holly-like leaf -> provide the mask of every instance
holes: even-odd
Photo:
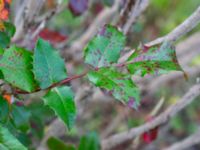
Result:
[[[65,65],[64,61],[59,55],[57,51],[47,42],[41,39],[39,39],[36,46],[34,53],[33,60],[33,70],[35,77],[38,82],[40,87],[43,89],[44,89],[50,86],[54,83],[56,83],[66,78],[67,77]]]
[[[50,137],[47,141],[47,143],[49,150],[59,150],[57,149],[64,150],[75,150],[75,147],[72,145],[66,144],[62,141],[56,138],[52,137]]]
[[[121,50],[123,50],[125,43],[125,37],[122,32],[119,31],[116,27],[109,25],[105,25],[98,33],[88,44],[86,47],[84,52],[85,62],[91,65],[96,68],[102,67],[109,66],[113,63],[116,63],[118,60],[119,59]]]
[[[88,0],[69,0],[68,7],[70,11],[71,11],[74,16],[79,16],[83,14],[88,8]]]
[[[34,78],[32,71],[32,53],[22,48],[21,48],[14,46],[5,51],[0,62],[0,70],[2,71],[4,79],[9,83],[16,87],[29,92],[33,91],[36,87],[35,81]]]
[[[137,107],[139,104],[139,90],[135,84],[133,82],[129,76],[121,73],[112,68],[101,68],[97,71],[91,71],[88,73],[88,77],[91,82],[97,86],[101,88],[108,90],[108,93],[112,94],[115,98],[123,103],[124,103],[133,108],[137,108]]]
[[[100,144],[98,135],[96,133],[92,132],[93,133],[89,133],[85,136],[81,137],[80,143],[78,149],[79,150],[100,150]]]
[[[24,147],[13,135],[9,132],[7,128],[3,127],[0,123],[0,149],[3,150],[26,150],[28,149]]]
[[[128,69],[132,74],[139,74],[143,76],[146,74],[161,74],[166,73],[173,70],[182,71],[182,69],[178,63],[176,56],[175,48],[170,44],[166,42],[162,44],[160,48],[154,47],[143,47],[143,49],[139,50],[138,50],[130,56],[129,60]]]
[[[64,86],[63,87],[59,87],[51,89],[43,98],[44,101],[46,105],[50,106],[55,112],[57,116],[61,118],[61,119],[68,127],[68,129],[71,129],[73,126],[75,121],[76,115],[76,111],[74,99],[74,95],[73,92],[70,87]]]

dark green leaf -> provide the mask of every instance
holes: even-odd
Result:
[[[1,48],[5,48],[9,46],[11,40],[10,40],[13,35],[14,35],[15,31],[15,26],[12,24],[8,22],[4,22],[3,24],[5,29],[3,30],[5,31],[0,31],[0,46]]]
[[[94,38],[90,41],[86,47],[84,52],[85,62],[91,65],[96,68],[107,66],[110,66],[110,64],[115,63],[117,62],[120,56],[121,49],[122,50],[123,50],[125,43],[125,37],[122,32],[118,31],[119,30],[115,27],[110,25],[105,25]]]
[[[100,145],[99,138],[97,134],[93,132],[94,133],[90,133],[85,136],[82,137],[79,145],[78,150],[100,150]]]
[[[21,89],[29,92],[33,91],[36,87],[34,77],[32,71],[32,53],[22,48],[20,48],[13,46],[5,51],[1,60],[0,61],[0,68],[3,74],[5,80],[9,83]]]
[[[68,143],[68,145],[63,142],[60,140],[56,138],[52,137],[50,137],[47,142],[47,143],[49,150],[75,150],[75,147],[73,145],[69,145]]]
[[[45,104],[49,106],[54,110],[58,117],[60,117],[68,127],[68,129],[71,129],[73,126],[75,121],[76,111],[74,99],[74,95],[73,92],[70,87],[64,86],[63,87],[59,87],[51,89],[43,98]]]
[[[36,46],[34,54],[33,65],[33,71],[35,75],[36,80],[38,81],[41,88],[44,89],[50,86],[54,83],[58,82],[66,78],[67,77],[66,72],[65,64],[63,60],[61,58],[56,50],[47,42],[41,39],[39,39]]]
[[[0,47],[2,48],[6,48],[10,43],[10,38],[5,32],[1,32],[0,30]]]
[[[97,86],[105,89],[109,91],[108,93],[112,94],[114,97],[124,103],[128,104],[130,107],[137,108],[137,107],[139,103],[139,90],[135,84],[133,82],[130,77],[130,76],[123,74],[117,71],[113,68],[102,68],[97,71],[92,71],[88,73],[88,76],[89,80]]]
[[[140,51],[138,50],[128,59],[130,64],[128,66],[128,70],[133,74],[139,74],[143,76],[146,74],[161,74],[166,73],[173,70],[183,71],[178,63],[176,56],[175,48],[170,44],[166,42],[167,43],[163,43],[160,48],[154,47],[145,47]]]
[[[5,31],[8,36],[9,38],[10,36],[10,38],[14,36],[16,30],[14,25],[13,24],[8,22],[4,22],[5,30]]]
[[[0,98],[0,122],[3,123],[7,122],[9,115],[9,105],[6,100],[5,101],[1,95]]]
[[[5,150],[3,149],[8,150],[27,150],[27,148],[25,148],[12,134],[7,130],[9,129],[7,129],[1,125],[0,126],[0,148],[2,148],[2,150]]]
[[[20,129],[22,132],[26,132],[29,128],[29,119],[31,115],[31,114],[25,107],[21,106],[12,105],[12,111],[11,111],[13,122],[16,128]]]
[[[103,3],[108,6],[110,7],[114,4],[114,0],[103,0]]]

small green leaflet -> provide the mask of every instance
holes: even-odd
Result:
[[[78,149],[79,150],[100,150],[100,144],[99,140],[100,142],[98,135],[96,133],[92,132],[93,133],[88,133],[88,134],[82,137],[81,138],[80,143]]]
[[[73,92],[70,87],[64,86],[63,87],[59,87],[51,89],[43,98],[44,101],[46,105],[50,106],[55,112],[57,116],[61,118],[68,127],[68,129],[71,129],[73,126],[75,121],[76,115],[76,111],[74,99],[74,95]]]
[[[66,144],[62,141],[56,138],[52,137],[50,137],[47,141],[47,143],[49,150],[76,150],[74,146],[72,145]]]
[[[118,60],[119,59],[121,50],[124,48],[126,39],[122,32],[118,31],[119,30],[115,27],[110,25],[105,25],[91,41],[89,42],[84,51],[84,54],[85,62],[91,65],[96,68],[105,67],[105,66],[109,66],[113,63],[116,63]]]
[[[36,46],[34,53],[33,60],[33,70],[35,77],[39,84],[42,89],[44,89],[50,86],[54,83],[56,83],[66,78],[67,77],[65,65],[64,61],[59,55],[57,51],[47,42],[41,39],[39,39]]]
[[[8,130],[9,129],[7,129],[0,124],[0,149],[5,150],[29,150],[23,146]]]
[[[138,50],[131,55],[128,60],[128,70],[133,74],[139,74],[142,76],[146,75],[147,74],[161,74],[166,73],[173,70],[182,71],[183,71],[179,64],[178,63],[176,56],[175,48],[170,44],[166,42],[162,44],[160,48],[154,47],[143,47],[143,49],[139,50]]]
[[[14,46],[5,51],[0,62],[0,70],[2,71],[4,79],[9,83],[16,87],[29,92],[34,91],[34,90],[36,87],[36,86],[33,74],[31,70],[32,70],[32,53],[22,48],[21,48]]]
[[[131,79],[132,78],[128,75],[123,74],[117,71],[113,68],[101,68],[97,71],[91,71],[88,73],[88,77],[91,82],[97,86],[101,88],[103,88],[109,91],[108,93],[112,94],[115,98],[119,100],[123,103],[133,108],[137,108],[137,107],[139,104],[139,94],[140,96],[139,90],[136,85],[135,85]]]

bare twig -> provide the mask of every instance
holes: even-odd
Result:
[[[175,41],[190,31],[200,23],[200,5],[193,14],[182,23],[178,26],[171,32],[163,37],[158,38],[146,44],[147,46],[151,46],[159,44],[166,40],[169,41]]]
[[[131,26],[135,23],[137,19],[146,9],[147,8],[149,4],[149,0],[137,0],[135,5],[132,10],[131,13],[130,17],[125,25],[124,24],[123,30],[124,34],[127,34]]]
[[[16,32],[13,38],[13,41],[17,41],[18,40],[24,36],[24,32],[25,34],[30,26],[30,23],[34,20],[33,18],[38,15],[38,14],[43,6],[45,2],[45,0],[36,1],[28,0],[24,0],[24,2],[21,2],[22,4],[19,10],[21,10],[18,12],[17,10],[17,14],[15,18]]]
[[[197,132],[188,137],[182,141],[176,143],[167,148],[163,149],[166,150],[185,150],[189,148],[194,145],[199,144],[200,144],[200,137],[199,139],[200,135],[200,130],[197,131]]]
[[[131,11],[131,10],[134,5],[136,1],[137,0],[126,0],[124,6],[125,7],[121,10],[120,14],[120,18],[118,22],[118,26],[121,27],[122,27],[122,24],[123,26],[126,22],[129,16],[129,14]]]
[[[110,149],[126,141],[131,140],[139,135],[140,135],[146,131],[147,131],[161,125],[165,123],[170,119],[176,115],[177,113],[183,109],[193,101],[196,97],[200,95],[200,84],[193,86],[178,102],[173,105],[169,107],[162,113],[157,117],[151,121],[144,124],[138,127],[134,128],[131,129],[131,130],[116,134],[106,139],[103,139],[102,142],[102,148],[105,150]]]

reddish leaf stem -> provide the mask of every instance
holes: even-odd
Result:
[[[84,77],[87,73],[87,71],[81,74],[77,75],[76,75],[69,77],[68,77],[64,79],[59,82],[53,84],[49,87],[45,89],[41,89],[39,88],[34,91],[30,92],[18,90],[16,90],[12,93],[17,94],[30,94],[38,92],[44,90],[49,90],[55,87],[68,83],[73,80],[76,79]]]

